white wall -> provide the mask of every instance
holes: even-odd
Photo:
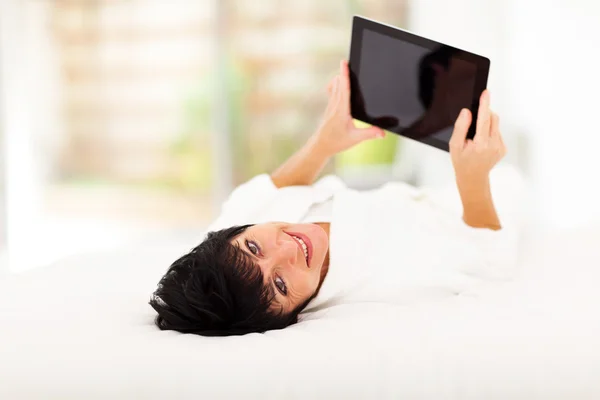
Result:
[[[40,217],[42,185],[38,152],[34,145],[35,141],[33,135],[34,127],[45,120],[44,104],[40,103],[40,98],[44,94],[37,91],[45,88],[36,88],[33,83],[43,81],[41,77],[35,77],[35,73],[46,70],[39,53],[26,51],[33,50],[28,42],[28,29],[32,26],[27,17],[27,2],[18,0],[6,0],[0,2],[0,44],[2,51],[0,70],[3,86],[0,92],[1,120],[4,137],[4,153],[6,200],[5,204],[8,254],[11,267],[15,265],[27,264],[32,252],[31,236],[39,222]]]
[[[567,227],[579,226],[594,222],[600,222],[600,135],[597,119],[599,105],[600,77],[597,71],[600,62],[598,38],[600,34],[600,2],[589,0],[544,2],[540,0],[533,0],[526,2],[512,1],[508,21],[512,29],[508,33],[510,53],[514,61],[509,72],[514,92],[513,102],[515,113],[530,135],[532,152],[532,178],[536,185],[537,202],[541,214],[550,226]]]
[[[589,0],[568,1],[518,0],[496,1],[472,0],[420,0],[411,2],[409,22],[409,30],[487,56],[492,60],[488,87],[491,91],[493,107],[499,114],[509,150],[509,161],[522,163],[529,173],[534,206],[532,217],[542,228],[560,228],[581,226],[600,221],[600,191],[598,186],[600,169],[600,133],[595,118],[599,104],[600,80],[597,70],[599,59],[597,52],[600,47],[594,38],[600,37],[600,2]],[[408,142],[402,152],[420,166],[422,183],[434,184],[451,178],[449,158],[441,152]],[[523,139],[518,135],[525,135],[528,153],[520,152]]]

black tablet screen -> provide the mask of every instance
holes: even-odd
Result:
[[[352,109],[354,117],[400,134],[419,140],[448,142],[451,135],[454,122],[462,108],[471,108],[478,66],[461,57],[461,50],[441,44],[433,49],[427,48],[364,28],[361,44],[360,61],[358,76],[352,76],[353,84]]]

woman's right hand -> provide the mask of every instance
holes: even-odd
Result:
[[[490,110],[490,98],[489,91],[485,90],[481,96],[475,135],[473,140],[467,138],[467,133],[471,124],[472,116],[468,109],[463,109],[456,120],[453,133],[449,143],[450,153],[458,184],[471,186],[488,182],[489,174],[492,169],[506,154],[506,148],[499,127],[499,116]]]

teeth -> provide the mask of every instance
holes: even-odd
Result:
[[[300,243],[303,249],[305,258],[308,262],[308,255],[307,246],[301,238],[295,236],[291,236],[295,239]]]

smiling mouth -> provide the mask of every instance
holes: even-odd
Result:
[[[301,248],[303,252],[305,259],[308,265],[308,248],[306,244],[300,237],[292,235],[293,238],[297,241]]]
[[[290,233],[286,232],[286,233],[294,239],[303,253],[307,266],[308,267],[310,268],[309,262],[311,257],[310,256],[310,245],[301,237],[297,234]]]

